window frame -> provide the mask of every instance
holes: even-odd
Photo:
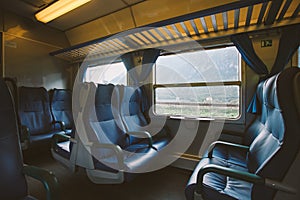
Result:
[[[152,113],[157,116],[162,116],[166,117],[170,119],[179,119],[202,120],[209,120],[220,121],[218,120],[224,121],[228,123],[240,124],[245,123],[245,113],[242,111],[245,110],[245,84],[244,80],[246,79],[245,71],[246,72],[245,68],[246,64],[245,63],[242,59],[240,53],[238,57],[238,62],[240,63],[239,74],[239,79],[241,80],[236,81],[204,82],[195,82],[183,83],[161,84],[156,84],[157,80],[156,79],[157,67],[156,69],[156,64],[155,62],[153,73],[152,97]],[[239,114],[236,118],[231,118],[217,117],[213,118],[205,117],[198,116],[200,117],[195,117],[180,115],[161,114],[156,112],[155,105],[156,107],[156,94],[155,89],[159,88],[174,87],[172,88],[181,87],[204,87],[206,86],[238,86],[239,88],[239,104],[238,108]],[[227,45],[225,46],[213,48],[215,49],[219,49],[234,46],[232,45]],[[184,52],[179,52],[181,53],[185,53],[188,51],[182,51]],[[207,50],[211,50],[209,49],[204,49]],[[165,56],[169,56],[167,55],[162,55]]]

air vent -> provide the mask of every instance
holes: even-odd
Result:
[[[27,4],[36,8],[41,8],[46,6],[55,1],[57,0],[20,0]]]

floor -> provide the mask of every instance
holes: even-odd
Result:
[[[111,200],[120,200],[118,199],[127,200],[184,200],[184,189],[191,173],[190,171],[185,170],[172,167],[168,167],[158,171],[145,174],[140,174],[132,182],[114,185],[101,185],[92,183],[87,177],[83,169],[79,169],[76,173],[72,173],[66,168],[53,159],[49,150],[41,149],[30,152],[24,152],[24,161],[26,164],[38,166],[53,171],[57,177],[59,181],[61,191],[60,192],[60,199],[65,200],[75,200],[79,199],[90,200],[94,199]],[[45,193],[42,184],[35,180],[28,177],[29,192],[33,196],[39,199],[45,199]]]

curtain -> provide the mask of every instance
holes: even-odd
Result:
[[[150,97],[149,99],[146,95],[145,83],[147,85],[145,81],[151,73],[154,65],[156,61],[160,54],[160,50],[158,49],[146,49],[144,50],[143,50],[132,52],[127,53],[121,56],[121,58],[126,68],[129,73],[131,78],[133,81],[135,86],[140,87],[141,91],[138,91],[142,94],[140,94],[142,102],[142,110],[143,112],[148,110],[150,106],[149,101],[150,103]],[[137,52],[141,52],[143,56],[142,57],[142,61],[140,66],[134,66],[137,64],[134,61],[134,56]],[[137,68],[138,68],[140,67],[140,72],[139,74]]]
[[[142,54],[142,59],[141,66],[135,66],[136,64],[134,61],[134,54],[138,52],[139,51],[131,52],[127,53],[121,56],[121,58],[126,68],[129,72],[130,76],[134,82],[135,85],[141,84],[145,81],[152,71],[154,65],[160,53],[160,49],[144,49],[146,50],[141,50]],[[139,68],[140,72],[139,74],[137,68]]]
[[[260,75],[266,75],[268,74],[268,70],[266,66],[262,61],[257,55],[254,50],[252,43],[247,33],[243,34],[240,34],[231,36],[231,40],[234,44],[240,53],[243,59],[248,65],[250,68],[254,70],[254,72]]]
[[[282,31],[276,59],[273,66],[270,75],[267,77],[269,77],[278,73],[283,70],[286,65],[292,57],[293,55],[299,47],[300,43],[300,25],[299,24],[292,26],[284,27]]]
[[[244,60],[248,65],[255,72],[260,75],[265,75],[258,81],[260,82],[282,71],[300,45],[300,26],[298,23],[297,25],[285,27],[282,30],[281,36],[279,44],[277,56],[275,60],[274,64],[271,69],[271,72],[269,73],[267,68],[254,51],[252,43],[249,37],[246,33],[242,34],[234,35],[231,38],[231,40],[239,51],[242,56]],[[255,93],[248,107],[247,112],[255,114],[260,112],[259,107],[257,100],[256,94]]]
[[[134,70],[135,64],[134,59],[134,55],[133,57],[134,52],[130,52],[130,53],[123,54],[121,57],[122,60],[128,72],[130,72],[129,74],[130,78],[134,81],[134,84],[137,84],[138,82],[137,78],[138,76],[137,72],[138,71]]]
[[[252,70],[256,73],[260,75],[264,75],[267,76],[268,74],[268,70],[266,66],[263,62],[257,55],[254,50],[252,43],[247,33],[243,33],[245,34],[240,34],[231,36],[231,40],[234,44],[240,53],[243,59]],[[259,107],[257,101],[256,93],[255,93],[249,105],[248,104],[247,112],[254,114],[258,114],[260,112]]]
[[[142,69],[140,74],[139,81],[141,82],[147,79],[147,78],[150,74],[152,71],[154,65],[160,53],[160,50],[158,49],[147,49],[145,50],[144,50],[142,62]]]
[[[247,112],[249,113],[256,114],[260,114],[261,112],[261,105],[257,103],[259,102],[259,101],[257,97],[257,94],[255,93],[249,105],[248,104]]]
[[[140,82],[147,79],[153,69],[153,67],[156,61],[160,54],[160,50],[158,49],[146,49],[144,52],[142,62],[142,68],[140,76]],[[147,111],[151,108],[150,107],[151,98],[147,96],[146,97],[142,104],[142,111],[148,114],[149,113],[145,111]],[[146,85],[150,85],[148,84],[141,86],[141,91],[143,94],[147,94],[146,89]],[[146,117],[149,121],[149,116],[147,115],[146,116]]]

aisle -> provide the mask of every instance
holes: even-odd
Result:
[[[70,173],[68,169],[67,169],[52,158],[49,151],[42,152],[25,153],[25,162],[34,165],[53,171],[58,178],[61,190],[60,192],[61,200],[75,200],[79,199],[90,200],[96,199],[107,200],[184,200],[184,189],[191,172],[176,168],[170,167],[154,172],[140,175],[131,182],[117,185],[97,185],[89,181],[83,169],[79,169],[75,174]],[[44,190],[42,185],[38,182],[28,177],[29,190],[32,195],[40,199],[44,199]]]

